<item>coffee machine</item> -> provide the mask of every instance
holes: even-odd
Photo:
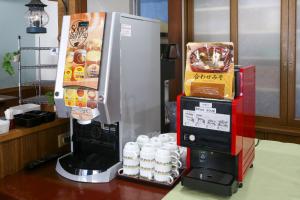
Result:
[[[182,177],[182,185],[186,187],[192,188],[221,195],[231,195],[237,191],[238,187],[242,187],[242,183],[249,168],[253,166],[253,162],[255,153],[255,66],[237,66],[235,69],[235,96],[234,100],[222,100],[192,97],[187,97],[183,95],[178,96],[177,101],[177,138],[178,144],[187,148],[187,174]]]
[[[89,120],[81,120],[73,118],[71,113],[76,109],[81,110],[82,108],[67,106],[64,97],[64,77],[66,77],[65,69],[67,44],[70,42],[70,16],[64,16],[62,29],[60,50],[56,83],[55,88],[55,100],[57,115],[61,118],[70,118],[71,153],[65,155],[58,159],[56,167],[56,171],[62,176],[75,181],[84,182],[108,182],[115,177],[118,169],[121,168],[122,156],[122,150],[126,142],[130,141],[134,141],[139,134],[145,134],[160,130],[160,38],[160,22],[136,16],[114,12],[106,12],[102,43],[101,60],[97,93],[98,95],[97,106],[92,111],[93,119]],[[85,22],[79,22],[81,33],[85,34],[85,27],[89,23]],[[73,34],[72,37],[77,37],[78,35]],[[80,38],[80,43],[84,39]]]

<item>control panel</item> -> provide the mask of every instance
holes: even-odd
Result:
[[[180,103],[181,111],[180,115],[181,121],[181,145],[188,147],[194,147],[201,148],[207,150],[215,150],[225,152],[230,152],[231,144],[231,131],[232,127],[231,118],[232,102],[225,100],[215,100],[205,99],[194,97],[186,97],[182,96]]]

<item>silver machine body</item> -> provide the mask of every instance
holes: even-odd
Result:
[[[160,131],[160,25],[159,21],[153,20],[131,15],[114,12],[110,13],[106,13],[106,19],[104,32],[99,84],[98,90],[99,94],[98,110],[100,114],[92,120],[104,124],[111,124],[118,123],[118,128],[119,152],[115,152],[119,155],[119,161],[105,170],[91,169],[77,169],[72,173],[61,164],[61,160],[68,154],[58,159],[56,167],[56,171],[62,176],[75,181],[86,182],[108,182],[116,176],[117,171],[122,165],[122,151],[125,144],[130,141],[135,141],[138,135],[143,134],[149,134],[155,132]],[[72,138],[74,132],[73,127],[74,120],[70,116],[70,108],[65,106],[64,102],[63,91],[64,58],[66,57],[66,52],[62,50],[68,41],[68,34],[62,34],[56,83],[55,88],[55,101],[58,118],[70,118],[71,150],[70,154],[74,153],[74,144]],[[70,16],[64,16],[63,23],[62,33],[68,33],[68,29],[70,24]]]

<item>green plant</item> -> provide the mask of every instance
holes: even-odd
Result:
[[[5,71],[11,76],[13,76],[15,73],[12,63],[13,60],[15,56],[19,55],[21,53],[18,51],[16,52],[9,53],[11,52],[9,52],[5,54],[3,58],[2,67],[4,70]]]
[[[52,91],[49,91],[45,93],[45,96],[47,96],[47,100],[49,105],[54,105],[55,103],[54,99],[54,95]]]

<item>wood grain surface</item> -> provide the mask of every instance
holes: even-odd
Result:
[[[43,124],[42,125],[30,128],[18,128],[10,131],[9,133],[0,135],[0,178],[17,172],[23,168],[29,162],[40,158],[46,155],[61,152],[66,152],[70,149],[68,145],[62,148],[58,148],[58,135],[69,131],[69,120],[60,119],[49,123]]]
[[[26,171],[24,170],[10,176],[0,179],[0,199],[11,200],[9,199],[18,200],[80,200],[91,200],[95,199],[100,200],[158,200],[163,198],[168,192],[170,190],[153,186],[130,182],[123,180],[117,178],[108,183],[81,183],[68,180],[57,174],[55,170],[55,162],[54,162],[33,171]]]

